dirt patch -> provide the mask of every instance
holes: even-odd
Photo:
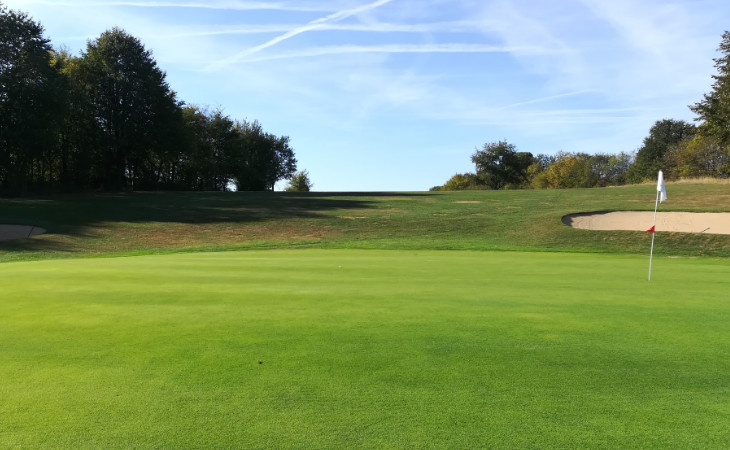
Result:
[[[619,230],[646,231],[653,225],[654,217],[654,211],[609,211],[607,212],[579,213],[567,215],[562,218],[562,223],[571,227],[590,230]],[[701,213],[679,212],[658,212],[656,216],[656,231],[715,234],[730,234],[730,213]]]
[[[0,224],[0,241],[22,239],[46,233],[46,230],[42,228],[30,225],[12,225]]]

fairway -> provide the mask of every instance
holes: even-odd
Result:
[[[730,303],[726,298],[730,269],[725,260],[655,257],[651,283],[647,281],[648,257],[626,255],[510,252],[346,250],[311,249],[177,254],[4,263],[0,277],[0,447],[61,448],[332,448],[521,447],[550,448],[726,448],[730,446]]]

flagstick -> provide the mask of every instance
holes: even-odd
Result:
[[[649,271],[648,280],[649,282],[651,279],[651,275],[653,255],[654,240],[655,236],[655,231],[652,231],[652,239],[650,257]],[[657,190],[657,194],[656,198],[654,216],[654,220],[652,229],[654,229],[656,224],[656,218],[658,206],[660,191]]]

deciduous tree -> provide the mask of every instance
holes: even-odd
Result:
[[[590,159],[590,163],[592,168],[592,172],[596,175],[597,181],[597,185],[602,187],[611,185],[616,186],[625,184],[627,174],[633,162],[633,155],[624,152],[617,154],[595,154]]]
[[[718,137],[699,134],[692,138],[683,140],[670,151],[665,158],[665,164],[671,176],[677,178],[689,178],[702,177],[725,178],[730,177],[730,145],[723,144]]]
[[[309,178],[309,174],[307,170],[306,170],[295,173],[289,180],[288,185],[285,189],[285,191],[290,192],[309,192],[313,186]]]
[[[482,148],[474,153],[471,158],[476,167],[476,174],[481,184],[485,185],[491,189],[501,189],[509,185],[516,186],[521,186],[526,180],[526,173],[527,169],[533,162],[533,157],[531,153],[523,152],[517,152],[515,146],[505,141],[500,141],[496,142],[484,144]]]
[[[151,54],[138,39],[117,28],[102,33],[99,38],[89,42],[80,56],[73,56],[66,50],[53,50],[43,35],[42,27],[23,14],[9,10],[0,3],[0,193],[23,193],[27,188],[100,189],[107,190],[146,189],[226,190],[232,181],[242,190],[272,190],[277,181],[291,178],[296,171],[296,159],[288,136],[278,136],[265,132],[258,122],[238,122],[218,111],[212,112],[193,106],[183,108]]]
[[[159,69],[150,52],[146,50],[139,40],[118,28],[113,28],[88,44],[79,64],[78,82],[86,95],[87,104],[83,106],[92,127],[87,134],[92,135],[96,146],[100,151],[95,161],[97,167],[101,166],[99,183],[105,188],[115,190],[134,186],[135,181],[147,182],[150,177],[151,154],[167,135],[172,113],[176,114],[176,97],[165,80],[166,74]]]
[[[594,187],[598,180],[597,174],[593,172],[592,161],[592,156],[584,153],[571,154],[567,153],[559,153],[554,163],[550,164],[546,171],[546,177],[549,188],[587,188]]]
[[[714,81],[711,92],[704,95],[704,99],[689,108],[698,116],[697,120],[701,121],[700,132],[706,136],[713,136],[723,145],[730,145],[730,32],[725,31],[722,36],[721,42],[718,50],[722,55],[714,60],[717,74],[713,76]]]
[[[288,136],[279,137],[265,132],[258,121],[250,122],[243,121],[237,124],[236,129],[242,139],[242,152],[235,165],[235,182],[239,191],[250,191],[273,190],[276,182],[285,179],[289,179],[296,171],[297,162],[293,150],[290,146]]]
[[[696,131],[696,127],[692,124],[681,120],[665,119],[656,122],[651,128],[648,136],[644,139],[642,147],[638,150],[635,160],[627,174],[627,181],[633,183],[641,182],[646,179],[652,179],[656,178],[658,170],[662,169],[662,162],[669,149],[683,140],[694,135]]]
[[[469,173],[461,174],[457,173],[448,180],[444,185],[440,187],[440,190],[445,191],[457,191],[461,190],[474,189],[478,188],[478,181],[477,176],[473,173]]]
[[[10,10],[0,3],[0,189],[6,192],[22,194],[34,180],[43,180],[45,176],[44,162],[49,158],[45,153],[54,146],[58,121],[63,111],[62,95],[58,92],[62,87],[59,74],[51,65],[52,46],[43,35],[43,28],[23,13]]]

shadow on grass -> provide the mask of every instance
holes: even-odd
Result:
[[[155,222],[193,224],[237,223],[241,224],[286,219],[315,219],[325,217],[328,211],[373,208],[376,203],[366,197],[397,197],[408,198],[428,195],[420,193],[365,192],[343,193],[239,192],[132,192],[134,193],[57,195],[40,198],[18,199],[0,199],[0,224],[19,224],[43,227],[52,235],[80,238],[89,237],[89,228],[108,222],[137,223]],[[0,251],[21,252],[63,252],[72,250],[64,248],[63,240],[31,239],[0,242]]]
[[[322,192],[300,193],[284,192],[283,195],[297,195],[314,196],[331,198],[342,197],[368,197],[372,198],[375,197],[386,198],[390,197],[399,198],[399,197],[406,198],[430,197],[441,194],[438,192],[388,192],[368,191],[370,192]]]
[[[24,239],[16,240],[0,241],[0,252],[19,253],[36,253],[40,254],[48,252],[48,253],[73,254],[77,252],[64,243],[57,241],[39,238],[26,238]],[[7,260],[13,260],[12,256],[11,258],[4,258]]]

